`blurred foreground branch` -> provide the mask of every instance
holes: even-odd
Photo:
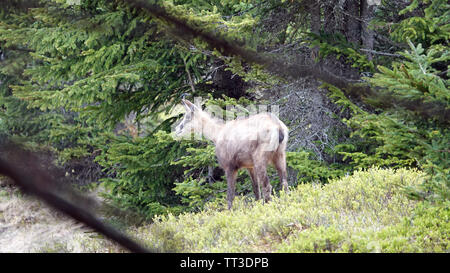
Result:
[[[53,208],[88,226],[113,241],[132,252],[154,252],[142,246],[109,225],[102,222],[92,213],[88,209],[95,201],[88,198],[77,193],[69,187],[60,183],[52,176],[44,162],[34,153],[27,151],[8,141],[0,141],[0,174],[10,178],[19,186],[22,191],[35,196],[44,201]]]

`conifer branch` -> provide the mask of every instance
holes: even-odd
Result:
[[[257,52],[239,45],[240,43],[236,41],[230,41],[216,34],[192,26],[186,21],[178,17],[173,16],[163,7],[159,5],[154,1],[132,0],[121,0],[134,8],[141,9],[156,17],[165,21],[174,29],[173,33],[183,40],[191,40],[196,37],[200,38],[207,43],[210,47],[215,49],[225,56],[237,56],[249,63],[261,65],[269,72],[275,75],[288,79],[296,79],[310,77],[335,86],[343,91],[346,96],[360,99],[369,104],[372,102],[378,102],[376,106],[386,109],[397,107],[402,107],[408,110],[416,112],[425,118],[435,118],[440,122],[444,124],[450,124],[450,109],[446,109],[445,105],[435,102],[431,103],[420,100],[413,101],[398,97],[393,94],[381,93],[367,85],[356,85],[347,79],[328,73],[323,65],[319,63],[308,65],[293,64],[281,58]]]

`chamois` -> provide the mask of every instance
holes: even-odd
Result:
[[[273,164],[277,170],[284,191],[288,191],[287,175],[286,168],[286,148],[288,137],[288,127],[274,115],[270,113],[260,113],[246,118],[229,121],[225,123],[219,120],[213,118],[199,107],[187,100],[182,99],[182,103],[186,110],[184,117],[180,124],[175,128],[175,135],[180,136],[190,133],[202,134],[206,138],[210,140],[215,144],[216,150],[216,156],[220,166],[225,172],[227,183],[227,193],[228,209],[232,209],[232,205],[235,195],[235,186],[238,168],[246,168],[251,176],[253,190],[256,200],[261,199],[260,187],[261,185],[265,203],[271,200],[271,192],[272,188],[267,175],[267,164]]]

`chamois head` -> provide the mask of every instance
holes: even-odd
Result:
[[[175,132],[176,136],[180,137],[190,133],[201,132],[202,130],[202,124],[201,120],[202,110],[198,107],[189,101],[184,99],[182,99],[182,103],[185,108],[186,112],[181,122],[177,127],[176,125]]]

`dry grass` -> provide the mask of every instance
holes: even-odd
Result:
[[[40,201],[28,196],[21,194],[18,190],[8,186],[0,187],[0,253],[11,252],[19,253],[40,252],[116,252],[122,251],[119,247],[104,239],[81,224],[59,213],[48,207]]]

